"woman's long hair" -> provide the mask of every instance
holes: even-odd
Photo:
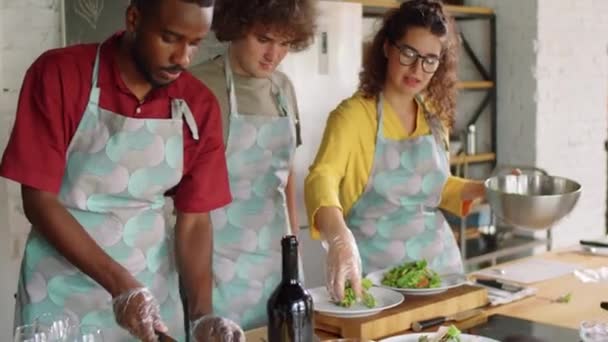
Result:
[[[427,29],[434,35],[440,38],[442,43],[442,50],[440,58],[440,65],[422,94],[425,99],[425,103],[431,106],[433,114],[438,116],[449,128],[453,125],[455,113],[457,89],[457,72],[460,41],[453,18],[446,13],[441,3],[435,0],[410,0],[402,3],[399,8],[389,11],[383,19],[382,26],[365,52],[363,67],[360,77],[359,90],[368,98],[375,97],[383,90],[386,79],[388,61],[384,53],[384,42],[397,42],[407,31],[411,27],[422,27]]]

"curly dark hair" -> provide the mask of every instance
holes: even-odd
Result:
[[[215,4],[212,28],[218,40],[223,41],[231,41],[243,37],[254,25],[259,24],[275,29],[292,39],[290,49],[294,51],[299,51],[305,49],[313,42],[316,26],[317,10],[316,6],[317,0],[216,0]]]
[[[460,41],[453,18],[446,13],[442,4],[436,0],[410,0],[402,3],[400,7],[387,12],[382,22],[382,26],[365,52],[363,67],[360,77],[359,89],[365,97],[376,97],[383,89],[386,80],[387,60],[383,48],[385,42],[393,43],[399,40],[406,32],[409,27],[421,27],[429,29],[431,33],[440,38],[442,43],[442,52],[440,58],[440,65],[424,92],[425,102],[432,104],[435,114],[449,127],[453,126],[456,104],[457,86],[457,72]]]
[[[144,13],[148,13],[149,10],[153,9],[157,9],[159,4],[161,0],[131,0],[131,5],[134,6]],[[214,0],[181,0],[184,2],[193,3],[205,8],[213,6]]]

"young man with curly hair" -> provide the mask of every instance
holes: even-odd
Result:
[[[215,313],[236,321],[246,330],[266,324],[266,302],[281,278],[281,257],[280,238],[286,234],[297,234],[298,226],[296,217],[294,176],[292,169],[296,147],[299,142],[298,108],[293,87],[287,76],[276,69],[287,53],[304,49],[311,43],[315,31],[316,0],[287,0],[283,1],[263,0],[221,0],[216,2],[212,29],[220,41],[229,42],[226,54],[191,69],[192,73],[207,85],[219,100],[221,110],[230,185],[233,203],[212,213],[211,218],[214,228],[213,269],[213,305]]]

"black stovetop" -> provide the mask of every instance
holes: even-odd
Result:
[[[489,337],[500,341],[509,342],[536,342],[540,341],[545,342],[575,342],[580,341],[579,331],[575,329],[571,329],[517,318],[501,315],[493,315],[488,317],[488,322],[465,331],[466,333]]]

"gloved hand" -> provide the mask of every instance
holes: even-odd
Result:
[[[169,331],[165,324],[161,321],[159,305],[151,292],[146,287],[137,287],[129,290],[113,298],[113,306],[116,322],[122,327],[129,331],[130,334],[145,342],[157,342],[155,330],[161,332]]]
[[[211,315],[205,315],[191,322],[190,325],[191,336],[195,342],[245,342],[245,336],[243,330],[236,323],[229,319]]]
[[[323,237],[323,246],[327,249],[326,268],[326,287],[333,301],[341,301],[344,296],[345,283],[348,279],[358,299],[361,297],[361,259],[355,239],[350,230],[344,225],[343,229],[338,229],[332,236],[327,238]]]

